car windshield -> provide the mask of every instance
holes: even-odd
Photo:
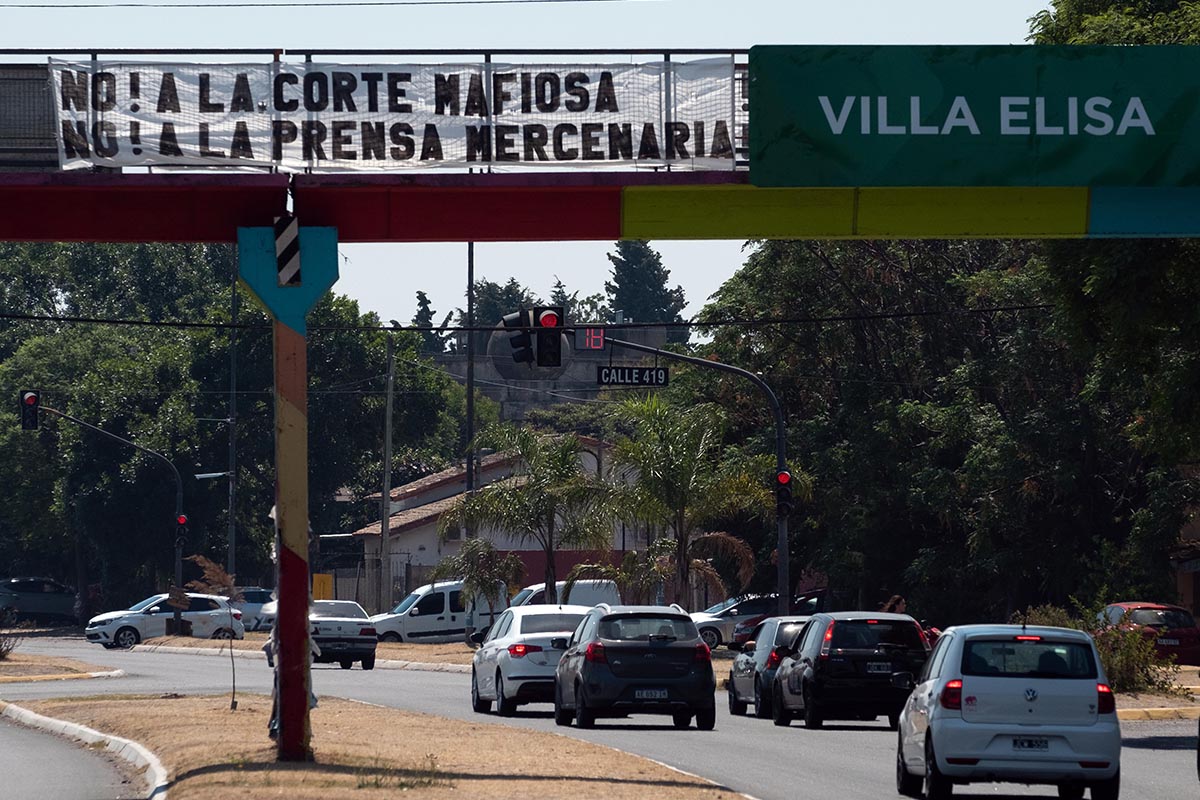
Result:
[[[515,606],[523,605],[528,597],[533,593],[533,589],[526,588],[517,593],[510,602],[510,605]]]
[[[834,625],[830,646],[834,649],[875,649],[880,647],[897,646],[909,649],[925,649],[915,622],[904,620],[885,620],[863,619],[861,620],[837,620]]]
[[[367,619],[367,614],[357,603],[350,601],[315,601],[311,613],[311,617],[322,618],[342,617]]]
[[[166,597],[163,595],[156,595],[147,598],[130,607],[129,610],[134,611],[142,611],[162,601]]]
[[[704,610],[704,613],[714,615],[732,606],[738,602],[739,598],[735,597],[731,597]]]
[[[1195,620],[1190,613],[1181,609],[1137,609],[1129,613],[1129,621],[1135,624],[1156,627],[1177,628],[1190,628],[1196,626]]]
[[[1047,641],[1033,635],[1024,639],[1014,637],[1000,640],[968,640],[964,646],[962,670],[964,675],[1024,678],[1048,678],[1093,679],[1097,678],[1097,670],[1091,647],[1081,642]]]
[[[637,614],[631,615],[609,616],[602,619],[599,625],[599,636],[603,639],[625,641],[657,639],[688,639],[697,638],[698,634],[694,623],[687,617],[656,614]]]
[[[417,593],[412,593],[405,598],[396,606],[392,609],[390,613],[395,614],[402,614],[406,612],[420,599],[421,595]]]
[[[584,615],[580,614],[558,613],[554,614],[545,614],[529,615],[521,617],[520,628],[520,633],[527,634],[558,632],[571,632],[575,630]]]

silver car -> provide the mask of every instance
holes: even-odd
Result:
[[[54,620],[74,620],[76,593],[74,589],[50,578],[36,577],[19,577],[0,582],[0,621],[7,623],[22,619],[45,621]]]

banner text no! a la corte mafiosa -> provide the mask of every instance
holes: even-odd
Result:
[[[735,143],[746,123],[730,57],[694,61],[629,64],[464,64],[460,65],[211,64],[50,61],[50,78],[57,110],[60,159],[62,168],[156,166],[276,167],[286,170],[384,170],[474,166],[517,167],[575,166],[588,169],[668,164],[687,169],[734,169]]]

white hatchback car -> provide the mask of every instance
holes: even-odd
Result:
[[[473,656],[471,693],[472,709],[478,713],[486,713],[494,700],[500,715],[511,716],[519,705],[535,702],[553,702],[556,669],[563,651],[553,647],[550,640],[570,636],[590,609],[586,606],[568,605],[526,605],[506,609],[490,628],[473,636],[482,645]]]
[[[967,625],[944,630],[920,678],[898,672],[892,679],[899,685],[915,686],[900,716],[896,770],[897,790],[904,796],[950,797],[953,785],[977,782],[1008,782],[1057,785],[1060,798],[1082,798],[1086,787],[1094,800],[1117,800],[1119,794],[1121,737],[1114,699],[1092,638],[1083,632],[1061,628],[1011,625]]]
[[[88,642],[100,644],[107,648],[130,648],[144,639],[167,635],[167,621],[173,618],[175,610],[167,601],[170,595],[164,593],[149,597],[126,610],[109,612],[90,618],[84,633]],[[189,607],[181,611],[181,620],[190,624],[193,636],[202,638],[243,639],[245,631],[241,611],[231,607],[226,598],[210,594],[187,593]]]

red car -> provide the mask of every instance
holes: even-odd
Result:
[[[1192,614],[1184,608],[1160,603],[1136,602],[1123,602],[1108,605],[1103,612],[1105,620],[1111,624],[1141,629],[1146,635],[1154,638],[1156,651],[1160,657],[1174,656],[1177,664],[1182,665],[1200,666],[1200,631]]]

